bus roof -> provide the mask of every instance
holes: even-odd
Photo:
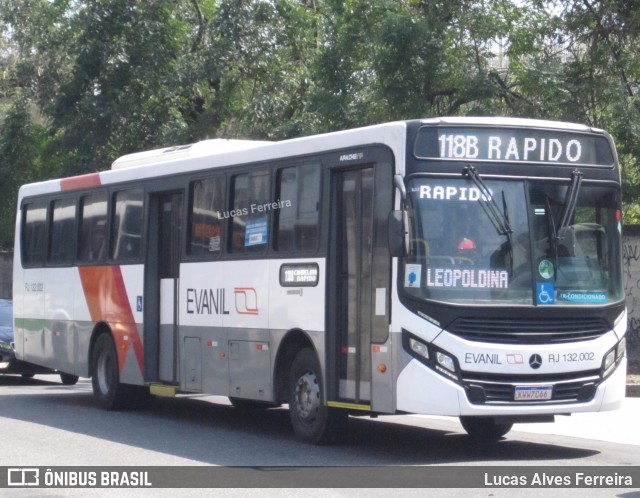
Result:
[[[68,178],[52,179],[21,186],[19,196],[19,200],[26,195],[37,195],[61,190],[61,185],[64,181],[67,189],[75,189],[90,186],[105,185],[123,181],[155,178],[180,172],[185,173],[199,171],[205,169],[267,161],[290,157],[298,157],[327,151],[361,147],[370,144],[385,144],[392,148],[395,156],[403,164],[406,148],[402,140],[406,134],[407,121],[398,121],[365,127],[273,142],[265,141],[211,139],[191,144],[129,154],[116,159],[112,165],[111,169]]]
[[[176,146],[134,153],[122,156],[115,160],[112,164],[111,169],[119,169],[168,162],[183,158],[245,150],[262,145],[272,143],[265,141],[239,140],[224,139],[210,139],[191,144]]]
[[[575,123],[558,121],[525,118],[505,117],[471,117],[463,116],[461,117],[447,117],[429,118],[420,120],[420,123],[425,124],[462,125],[467,126],[485,126],[508,127],[519,127],[549,129],[557,129],[570,131],[600,133],[606,133],[602,130],[597,128]]]
[[[113,162],[110,170],[64,179],[53,179],[21,186],[19,198],[27,194],[36,195],[61,189],[61,181],[65,181],[67,188],[80,188],[86,186],[157,177],[179,172],[192,172],[211,168],[300,156],[332,150],[355,148],[369,144],[384,144],[392,148],[398,164],[402,167],[406,153],[406,131],[408,126],[435,124],[442,125],[551,128],[586,133],[590,132],[605,133],[601,130],[582,125],[565,122],[549,121],[520,118],[488,117],[439,117],[383,123],[364,127],[278,141],[212,139],[190,144],[145,151],[122,156]]]

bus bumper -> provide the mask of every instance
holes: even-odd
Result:
[[[558,414],[605,411],[619,408],[625,396],[626,384],[627,358],[625,356],[611,375],[598,385],[596,392],[591,401],[581,402],[528,402],[493,404],[474,404],[470,402],[464,388],[460,385],[446,378],[414,359],[405,367],[398,377],[396,404],[397,409],[404,412],[429,415],[460,416],[488,416]]]

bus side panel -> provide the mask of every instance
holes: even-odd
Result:
[[[325,265],[324,259],[293,260],[258,260],[183,264],[181,268],[180,289],[180,331],[178,345],[180,352],[180,387],[187,391],[269,401],[274,399],[272,380],[279,343],[290,329],[301,329],[315,340],[321,360],[324,352],[323,338],[325,286],[323,278]],[[311,278],[315,280],[315,285],[282,286],[280,282],[281,265],[292,265],[302,269],[312,267]]]
[[[311,331],[325,331],[325,304],[326,292],[325,285],[326,259],[301,260],[293,259],[291,260],[269,260],[270,271],[269,292],[270,299],[269,314],[269,324],[271,329],[289,330],[296,329]]]
[[[226,382],[219,378],[222,374],[227,382],[228,395],[243,398],[255,397],[258,392],[262,393],[262,399],[270,400],[273,392],[270,380],[269,323],[268,269],[263,260],[212,263],[188,264],[182,266],[180,282],[180,327],[179,344],[181,369],[180,384],[182,389],[193,392],[203,391],[218,394]]]
[[[77,346],[77,354],[75,360],[76,364],[75,367],[77,375],[90,377],[90,348],[89,350],[91,336],[95,327],[88,305],[86,296],[82,286],[82,268],[73,268],[78,281],[76,293],[73,296],[73,313],[74,327],[76,332]]]
[[[23,318],[24,316],[24,295],[26,291],[24,281],[24,271],[22,267],[21,252],[21,242],[20,229],[22,216],[22,212],[18,208],[16,218],[15,241],[13,263],[13,287],[12,291],[13,309],[13,326],[14,334],[15,354],[18,359],[24,359],[24,345],[25,327]]]
[[[24,294],[22,294],[22,312],[18,313],[14,308],[14,317],[21,317],[22,342],[23,350],[20,358],[33,363],[39,364],[43,364],[44,359],[44,353],[45,329],[47,328],[44,317],[44,294],[43,269],[39,268],[28,268],[23,270],[23,276]]]
[[[96,324],[101,321],[107,324],[113,336],[118,356],[121,383],[143,385],[143,376],[142,317],[142,291],[144,267],[140,265],[120,266],[112,265],[110,266],[87,266],[78,268],[82,292],[76,293],[74,301],[74,318],[77,330],[77,352],[75,362],[78,375],[88,375],[90,364],[90,343],[92,334]]]
[[[215,263],[187,263],[181,265],[180,272],[178,315],[179,325],[178,349],[180,362],[179,379],[182,389],[193,392],[204,392],[220,395],[228,395],[229,373],[227,353],[227,335],[222,322],[223,316],[231,312],[233,294],[224,286],[221,274],[226,263]]]
[[[125,361],[120,367],[120,380],[125,383],[140,385],[144,385],[143,322],[143,304],[144,265],[124,265],[119,267],[121,278],[120,293],[127,293],[119,299],[111,301],[111,308],[109,312],[109,320],[116,319],[123,322],[121,347],[126,349]]]
[[[216,272],[215,279],[221,287],[226,287],[229,291],[230,302],[229,313],[223,314],[222,320],[224,328],[243,329],[255,329],[265,331],[269,329],[269,301],[268,284],[269,280],[268,267],[263,260],[251,260],[247,261],[236,261],[223,263],[225,267],[224,271]]]
[[[65,373],[76,374],[75,360],[76,356],[76,346],[73,308],[75,289],[79,289],[80,284],[77,270],[73,268],[50,268],[44,270],[45,279],[44,286],[44,313],[47,325],[44,335],[42,358],[45,365],[51,368],[55,368]]]

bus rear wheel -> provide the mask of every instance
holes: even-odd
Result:
[[[341,429],[346,425],[348,415],[346,411],[328,407],[324,402],[325,397],[320,363],[314,351],[308,347],[298,352],[291,365],[289,385],[289,414],[295,435],[304,442],[315,444],[323,444],[334,442]]]
[[[514,423],[504,422],[498,422],[495,418],[480,416],[461,416],[460,419],[461,424],[467,433],[473,438],[485,440],[498,440],[510,431]]]
[[[119,382],[118,360],[116,348],[112,337],[107,333],[102,333],[97,339],[95,343],[92,355],[91,368],[92,385],[94,394],[100,406],[107,410],[114,410],[126,408],[130,400],[130,394],[128,386],[124,385]]]

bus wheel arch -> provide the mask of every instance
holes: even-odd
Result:
[[[326,402],[326,394],[322,370],[318,356],[315,350],[309,347],[298,351],[289,370],[289,416],[296,437],[302,441],[313,444],[325,444],[335,442],[344,432],[348,418],[348,411],[328,406]]]
[[[289,400],[289,383],[290,369],[294,359],[300,350],[307,348],[313,348],[313,343],[307,334],[303,331],[299,329],[292,329],[286,335],[280,344],[278,352],[276,356],[276,366],[274,372],[274,382],[275,398],[278,403],[287,403]]]
[[[120,383],[119,372],[119,366],[116,345],[110,330],[105,324],[99,324],[94,331],[91,343],[90,365],[89,366],[94,396],[101,407],[107,410],[114,410],[126,408],[130,397],[128,386]]]
[[[326,403],[326,393],[324,385],[324,377],[318,353],[311,339],[306,332],[300,329],[291,329],[281,343],[276,359],[276,366],[274,376],[275,394],[278,402],[289,404],[289,413],[292,426],[296,437],[302,441],[313,444],[325,444],[334,442],[347,423],[348,411],[329,407]]]

